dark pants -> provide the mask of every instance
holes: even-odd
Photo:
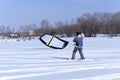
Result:
[[[75,59],[76,52],[79,51],[79,52],[81,59],[85,59],[84,54],[83,56],[82,48],[76,47],[75,46],[72,54],[72,58],[70,59]]]

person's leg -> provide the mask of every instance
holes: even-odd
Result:
[[[75,59],[76,51],[77,53],[77,48],[75,46],[74,48],[71,59]]]
[[[82,48],[79,48],[79,52],[81,59],[85,59],[84,54],[83,56]]]

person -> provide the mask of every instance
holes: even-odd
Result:
[[[83,47],[82,49],[83,45],[83,42],[84,34],[80,32],[76,32],[76,36],[73,40],[74,43],[75,41],[75,46],[73,51],[71,59],[74,60],[75,58],[76,53],[78,50],[81,58],[79,59],[82,60],[80,59],[85,59],[85,58],[82,51]]]

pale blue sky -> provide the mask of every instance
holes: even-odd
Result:
[[[65,22],[66,20],[70,21],[72,18],[75,19],[79,17],[83,14],[85,13],[104,12],[114,12],[118,10],[120,10],[120,0],[0,0],[0,25],[2,25],[14,27],[18,27],[22,25],[26,25],[33,24],[39,25],[41,21],[41,20],[46,19],[51,23],[53,24],[54,22],[61,21]]]

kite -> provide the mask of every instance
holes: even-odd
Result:
[[[48,33],[44,33],[46,34],[41,35],[39,39],[40,39],[41,43],[42,42],[47,46],[54,49],[62,49],[66,47],[69,42],[59,38],[59,37],[56,36]]]

